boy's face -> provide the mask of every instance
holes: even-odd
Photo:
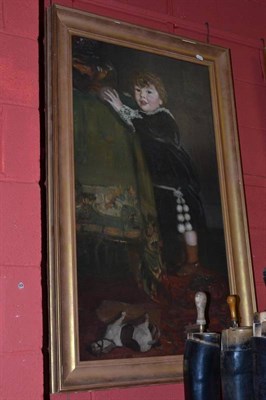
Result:
[[[135,95],[135,99],[138,105],[142,110],[146,112],[150,112],[154,111],[161,106],[163,102],[162,101],[157,90],[154,85],[150,84],[142,88],[141,86],[135,85],[134,90]]]

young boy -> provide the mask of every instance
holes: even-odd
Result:
[[[163,243],[163,255],[168,269],[171,262],[169,258],[169,249],[173,247],[173,240],[178,242],[177,234],[182,234],[186,245],[184,265],[179,269],[178,274],[185,274],[194,270],[198,265],[198,243],[196,230],[203,220],[203,211],[199,195],[199,182],[188,153],[181,147],[179,131],[175,119],[169,110],[164,106],[167,100],[166,90],[161,80],[158,76],[148,72],[136,74],[133,80],[133,92],[138,108],[134,109],[123,104],[117,92],[113,89],[106,89],[103,94],[103,99],[109,103],[131,130],[138,136],[154,189],[154,195],[157,209],[158,221]],[[177,268],[178,261],[170,269]]]

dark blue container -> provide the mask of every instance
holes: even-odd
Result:
[[[207,332],[205,333],[190,333],[186,341],[184,355],[184,361],[183,365],[184,369],[184,377],[185,399],[188,400],[221,400],[220,369],[220,334]]]
[[[253,364],[253,376],[254,392],[255,400],[266,400],[266,337],[253,337],[252,340]]]
[[[252,344],[251,340],[252,336],[252,327],[243,327],[239,328],[231,328],[222,332],[221,343],[221,370],[222,392],[223,400],[254,400],[253,379],[253,363]]]

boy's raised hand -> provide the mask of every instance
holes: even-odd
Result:
[[[120,99],[119,95],[115,89],[109,88],[104,88],[102,92],[102,98],[106,101],[113,107],[115,111],[119,112],[121,109],[123,105],[123,104]]]

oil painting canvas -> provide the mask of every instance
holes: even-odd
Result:
[[[209,73],[207,67],[81,37],[74,36],[72,44],[73,58],[73,98],[74,116],[76,209],[80,344],[81,359],[139,357],[139,350],[146,356],[175,355],[183,353],[186,327],[196,322],[194,294],[201,289],[209,295],[209,329],[220,331],[227,323],[226,297],[229,292],[226,255],[220,194]],[[127,313],[121,322],[115,340],[107,330],[107,326],[121,320],[122,312]],[[143,337],[135,331],[140,323]],[[146,340],[151,344],[142,347],[141,343]]]

